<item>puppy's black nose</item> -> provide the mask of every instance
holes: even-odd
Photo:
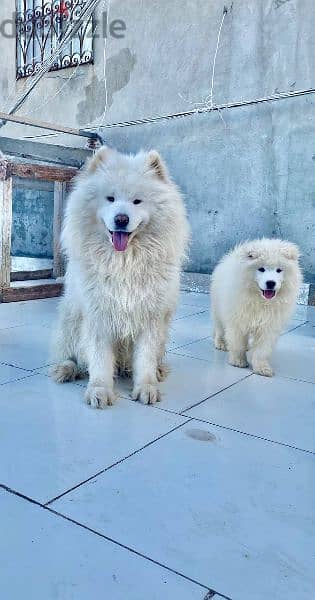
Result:
[[[128,215],[124,214],[119,214],[117,215],[116,215],[114,220],[116,227],[123,228],[124,228],[128,225],[129,221],[129,219]]]
[[[266,282],[267,289],[272,290],[273,290],[276,284],[275,281],[270,280]]]

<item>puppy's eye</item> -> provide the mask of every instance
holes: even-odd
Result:
[[[265,273],[265,268],[262,267],[258,269],[258,271],[263,273],[264,271]]]
[[[281,273],[282,271],[281,267],[280,269],[279,267],[276,271],[277,273]]]
[[[138,205],[142,203],[142,200],[138,199],[135,199],[133,202],[134,205]]]
[[[114,202],[115,200],[116,199],[112,196],[107,196],[107,200],[110,202]]]

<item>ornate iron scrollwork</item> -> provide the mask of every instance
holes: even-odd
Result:
[[[39,0],[17,0],[18,9],[16,15],[17,76],[19,78],[31,76],[39,70],[42,64],[54,51],[71,24],[79,19],[87,0],[59,0],[46,2],[42,0],[42,4],[35,4]],[[92,22],[92,17],[83,23],[78,32],[69,44],[63,48],[57,61],[52,66],[51,70],[56,70],[84,64],[93,63]]]

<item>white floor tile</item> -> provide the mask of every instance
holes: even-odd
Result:
[[[310,383],[297,382],[275,377],[270,379],[253,375],[248,378],[187,412],[186,414],[216,424],[266,438],[303,449],[315,452],[315,385]]]
[[[307,307],[307,319],[311,325],[315,326],[315,306],[311,306]]]
[[[4,328],[20,326],[21,325],[46,325],[53,324],[56,318],[59,298],[53,298],[49,299],[22,302],[7,303],[1,304],[0,317],[0,329]]]
[[[226,353],[215,351],[212,344],[208,294],[181,293],[181,303],[172,324],[168,357],[172,371],[166,382],[161,385],[163,398],[158,410],[121,398],[114,407],[104,411],[94,411],[84,404],[84,384],[58,386],[42,374],[36,376],[27,370],[44,373],[49,361],[50,329],[54,326],[59,298],[0,305],[0,445],[1,467],[0,482],[42,502],[46,502],[131,454],[136,454],[52,505],[70,513],[98,529],[137,549],[236,600],[309,600],[313,597],[314,574],[309,564],[314,537],[312,521],[315,496],[310,454],[230,431],[226,427],[307,450],[314,449],[314,393],[315,307],[299,306],[288,328],[290,332],[281,336],[272,361],[277,375],[271,380],[250,375],[251,371],[228,366]],[[4,598],[78,600],[101,596],[105,588],[108,600],[186,599],[204,600],[207,591],[101,540],[95,535],[64,522],[65,533],[45,516],[50,514],[19,499],[20,513],[10,508],[17,500],[6,492],[11,502],[0,511],[0,550],[10,559],[0,562],[1,591]],[[116,387],[126,396],[130,391],[131,381],[117,381]],[[193,416],[195,420],[158,441],[154,441]],[[183,412],[213,394],[217,394],[180,417],[167,411]],[[28,515],[26,506],[36,511],[36,518]],[[85,537],[73,536],[72,527]],[[152,445],[137,453],[139,449],[153,440]],[[16,578],[16,564],[23,576]]]
[[[31,370],[36,369],[48,364],[51,359],[50,354],[51,334],[51,330],[46,327],[38,325],[26,325],[18,327],[5,329],[0,330],[0,362],[6,363],[15,366]]]
[[[53,504],[55,509],[158,560],[162,558],[170,566],[234,599],[247,600],[264,600],[268,597],[277,600],[310,600],[313,596],[315,581],[313,558],[315,528],[312,520],[315,497],[314,486],[314,456],[305,453],[192,421],[137,455]]]
[[[315,383],[315,328],[309,324],[305,324],[291,332],[282,336],[278,342],[274,354],[273,361],[273,366],[276,374],[283,376]]]
[[[201,293],[187,292],[181,292],[180,297],[180,304],[183,305],[196,306],[204,308],[206,310],[208,310],[209,306],[210,299],[208,294]]]
[[[192,583],[145,559],[134,554],[39,507],[24,501],[6,492],[0,491],[0,513],[6,517],[1,522],[0,553],[2,558],[0,565],[1,597],[7,600],[29,599],[34,600],[86,600],[90,598],[103,598],[107,600],[159,600],[163,599],[204,600],[207,591],[198,585]]]
[[[303,322],[307,320],[307,309],[308,309],[307,305],[297,305],[296,308],[294,316],[294,318]]]
[[[1,475],[0,482],[42,502],[46,502],[123,458],[186,420],[181,417],[120,398],[115,406],[103,411],[93,410],[84,403],[83,388],[73,384],[57,385],[44,375],[36,375],[25,380],[0,387],[0,405],[1,409],[0,434]]]
[[[181,319],[172,323],[169,334],[169,342],[166,347],[170,350],[181,347],[195,341],[206,337],[212,335],[212,330],[209,311],[198,314]]]

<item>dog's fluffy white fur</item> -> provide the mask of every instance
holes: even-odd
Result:
[[[101,408],[112,404],[115,398],[113,379],[116,371],[132,373],[134,382],[133,397],[145,403],[153,403],[160,399],[157,383],[165,377],[166,369],[163,360],[169,323],[176,308],[179,293],[180,273],[189,235],[189,229],[184,205],[180,192],[169,176],[164,162],[156,151],[134,155],[124,155],[103,146],[97,153],[78,178],[67,205],[62,240],[62,244],[68,260],[65,282],[65,293],[61,302],[59,322],[54,347],[54,366],[52,374],[56,381],[65,382],[89,373],[89,382],[86,394],[87,401],[92,407]],[[124,232],[114,230],[117,222],[125,228]],[[126,227],[126,215],[129,221]],[[121,221],[121,213],[125,220]]]
[[[259,239],[237,246],[220,261],[213,273],[211,288],[211,302],[214,327],[214,342],[217,349],[229,351],[229,363],[238,367],[248,367],[246,352],[251,337],[251,360],[253,371],[258,374],[271,377],[273,373],[270,361],[273,348],[285,324],[293,314],[302,278],[299,263],[299,251],[297,246],[289,242],[277,239]]]

